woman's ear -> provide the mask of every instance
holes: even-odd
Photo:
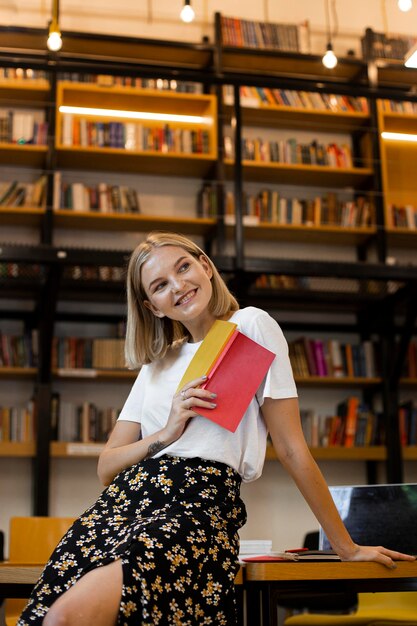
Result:
[[[207,257],[205,255],[201,254],[199,257],[199,261],[203,268],[209,279],[211,279],[213,275],[213,272],[209,262],[208,261]]]
[[[150,310],[156,317],[161,318],[165,317],[165,315],[156,307],[148,300],[144,300],[143,302],[144,306]]]

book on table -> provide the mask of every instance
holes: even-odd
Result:
[[[179,385],[178,390],[191,381],[206,374],[207,379],[201,387],[217,394],[215,401],[217,405],[213,410],[200,407],[193,408],[197,413],[209,419],[234,433],[267,372],[276,355],[239,331],[234,323],[217,320],[212,327],[191,361]]]

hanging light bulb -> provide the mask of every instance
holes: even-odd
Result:
[[[191,0],[184,0],[184,5],[181,11],[180,16],[182,21],[186,23],[189,23],[193,21],[195,17],[195,13],[191,5]]]
[[[57,25],[54,25],[52,21],[49,30],[49,35],[47,41],[47,46],[49,50],[55,52],[60,50],[62,46],[62,39],[61,34]]]
[[[327,50],[323,57],[322,58],[322,62],[325,67],[329,69],[331,69],[335,68],[338,62],[337,56],[335,54],[333,50],[332,44],[329,42],[327,46]]]
[[[410,11],[411,10],[413,5],[412,0],[398,0],[398,7],[401,11],[406,12]]]

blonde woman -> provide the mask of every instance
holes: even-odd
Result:
[[[18,625],[72,626],[155,625],[198,626],[235,624],[234,580],[238,567],[238,531],[247,517],[240,496],[240,481],[253,481],[260,476],[265,456],[266,440],[268,430],[278,457],[293,479],[325,530],[334,548],[343,560],[376,561],[393,568],[394,560],[413,558],[381,547],[365,547],[354,544],[338,515],[322,475],[311,456],[301,430],[297,394],[288,357],[287,344],[277,323],[265,311],[252,307],[240,309],[208,256],[189,239],[174,233],[151,233],[131,255],[127,279],[128,313],[125,357],[129,366],[141,370],[98,463],[98,474],[106,488],[96,503],[79,518],[54,551],[20,619]],[[198,407],[213,408],[217,402],[210,392],[201,388],[204,378],[192,381],[176,392],[180,379],[209,329],[217,319],[234,321],[238,329],[277,355],[235,433],[230,432],[198,414]]]

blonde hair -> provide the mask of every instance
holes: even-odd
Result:
[[[156,317],[144,304],[148,297],[143,286],[141,274],[143,264],[148,260],[153,250],[166,246],[175,246],[183,249],[197,260],[203,254],[212,271],[212,295],[208,307],[214,317],[219,318],[239,309],[238,303],[227,287],[211,259],[194,242],[182,235],[169,232],[156,231],[150,233],[145,240],[136,247],[131,256],[128,267],[127,276],[127,322],[125,346],[125,356],[128,367],[134,369],[163,357],[169,348],[179,341],[190,337],[189,333],[182,323],[165,317],[161,318]]]

